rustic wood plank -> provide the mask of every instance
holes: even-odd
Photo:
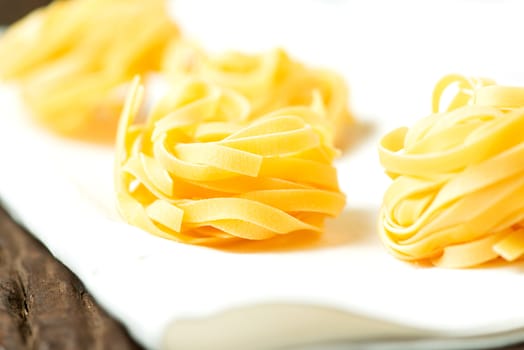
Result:
[[[11,23],[22,17],[31,11],[36,8],[41,7],[51,2],[50,0],[0,0],[0,25],[6,25]]]
[[[75,275],[53,257],[45,247],[21,228],[0,207],[0,349],[123,349],[141,349],[120,324],[109,316],[93,299]]]

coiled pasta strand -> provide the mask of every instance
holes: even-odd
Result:
[[[94,140],[113,140],[119,115],[125,98],[125,88],[133,76],[159,70],[165,46],[179,37],[179,30],[169,17],[164,0],[145,1],[137,0],[80,0],[76,1],[57,1],[48,6],[32,13],[8,29],[0,38],[0,78],[20,84],[23,99],[37,121],[48,129],[63,135]]]
[[[206,244],[237,239],[259,240],[293,232],[308,231],[321,231],[325,217],[338,215],[345,205],[345,196],[339,191],[336,172],[331,162],[338,153],[327,140],[322,125],[316,125],[310,108],[304,107],[278,111],[253,121],[249,121],[250,107],[248,100],[238,93],[195,79],[189,79],[181,84],[152,111],[144,123],[136,123],[137,112],[141,103],[143,88],[135,81],[121,118],[117,141],[117,154],[115,176],[119,210],[126,221],[158,236],[187,243]]]
[[[249,100],[252,106],[250,119],[254,119],[281,108],[295,106],[309,106],[314,103],[319,114],[327,121],[326,125],[334,141],[339,145],[343,140],[347,126],[353,121],[348,111],[347,101],[348,89],[342,77],[329,70],[309,67],[293,59],[282,49],[275,49],[259,54],[249,54],[232,51],[217,55],[208,54],[197,46],[187,41],[181,41],[172,46],[167,52],[164,61],[164,71],[174,82],[182,77],[191,76],[198,77],[227,88],[237,91]]]
[[[380,235],[385,245],[394,256],[407,261],[428,261],[438,266],[458,268],[475,266],[501,257],[509,262],[524,256],[524,156],[524,88],[500,86],[490,79],[472,79],[457,75],[450,75],[437,82],[433,97],[433,114],[421,120],[411,128],[399,128],[384,136],[379,147],[380,161],[393,182],[385,193],[380,218]],[[458,88],[449,105],[441,109],[444,92],[454,87]]]

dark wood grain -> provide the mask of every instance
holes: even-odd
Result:
[[[45,247],[22,229],[0,207],[0,349],[72,349],[93,349],[97,350],[108,349],[141,349],[118,322],[111,318],[93,299],[76,276],[53,257]]]
[[[0,25],[6,25],[11,23],[22,17],[31,11],[36,8],[41,7],[51,2],[50,0],[0,0]]]

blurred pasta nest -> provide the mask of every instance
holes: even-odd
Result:
[[[21,87],[23,98],[37,120],[43,125],[60,134],[78,137],[97,137],[114,138],[117,121],[125,96],[121,88],[127,84],[135,74],[142,74],[159,69],[166,45],[180,35],[178,29],[169,17],[163,0],[144,1],[140,0],[81,0],[75,1],[56,1],[47,7],[37,10],[11,27],[0,38],[0,78],[18,82]]]
[[[326,123],[335,141],[339,146],[344,140],[345,132],[352,119],[348,111],[348,90],[344,80],[341,76],[327,69],[309,67],[293,59],[282,49],[275,49],[259,54],[250,54],[233,51],[226,52],[221,54],[211,54],[207,53],[196,45],[185,40],[181,40],[172,44],[166,53],[163,66],[163,70],[172,81],[177,81],[181,78],[189,76],[202,78],[219,85],[237,91],[249,100],[251,104],[250,118],[255,118],[284,107],[309,105],[314,101],[321,107]]]
[[[399,128],[386,135],[382,140],[379,148],[380,160],[393,182],[385,194],[380,217],[380,232],[383,242],[397,258],[413,261],[426,261],[444,267],[469,267],[499,258],[511,261],[520,258],[524,253],[524,88],[500,86],[487,79],[471,79],[451,74],[440,81],[434,91],[433,105],[434,113],[418,122],[411,128]],[[440,111],[447,94],[452,96],[449,106]]]
[[[115,175],[119,209],[124,218],[130,223],[159,236],[188,243],[205,244],[241,239],[259,240],[294,232],[322,230],[325,217],[338,215],[344,207],[346,197],[339,191],[336,168],[331,164],[337,153],[332,144],[329,126],[316,105],[282,108],[252,120],[251,103],[241,93],[191,77],[182,81],[150,111],[144,120],[139,120],[143,89],[137,79],[133,85],[118,127],[116,168]]]

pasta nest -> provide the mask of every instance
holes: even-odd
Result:
[[[380,161],[393,182],[385,193],[380,218],[380,234],[384,243],[393,255],[403,260],[429,262],[439,266],[457,268],[475,266],[501,257],[507,261],[512,261],[524,255],[524,150],[524,88],[499,86],[489,79],[470,79],[457,75],[451,75],[442,79],[435,88],[433,98],[433,114],[421,120],[411,128],[399,128],[384,136],[379,147]],[[454,89],[455,93],[448,107],[441,111],[443,96]]]
[[[283,107],[308,105],[315,101],[323,108],[322,113],[327,125],[330,129],[336,143],[340,145],[344,141],[346,128],[353,122],[348,109],[348,89],[343,78],[332,71],[325,69],[309,67],[293,59],[282,49],[278,48],[259,54],[250,54],[233,51],[226,52],[221,54],[208,54],[196,45],[184,40],[172,44],[166,52],[163,71],[175,82],[181,77],[190,76],[202,78],[220,86],[232,89],[240,93],[251,102],[251,117],[255,118],[266,114]]]
[[[189,79],[182,82],[155,107],[143,122],[137,122],[143,91],[137,79],[133,85],[120,121],[118,130],[116,167],[115,176],[119,210],[126,221],[155,235],[187,243],[206,244],[242,239],[260,240],[294,232],[309,231],[321,231],[325,217],[339,215],[345,204],[345,196],[339,191],[336,168],[331,164],[338,152],[332,145],[324,121],[311,106],[281,109],[254,120],[249,119],[251,113],[249,100],[236,92],[195,79]]]
[[[75,1],[58,1],[29,15],[8,29],[0,39],[0,78],[19,83],[23,99],[33,114],[36,120],[49,129],[63,135],[100,140],[114,139],[115,130],[125,97],[121,87],[126,84],[136,75],[159,70],[166,45],[179,36],[179,30],[169,17],[164,0],[145,1],[139,0],[79,0]]]

